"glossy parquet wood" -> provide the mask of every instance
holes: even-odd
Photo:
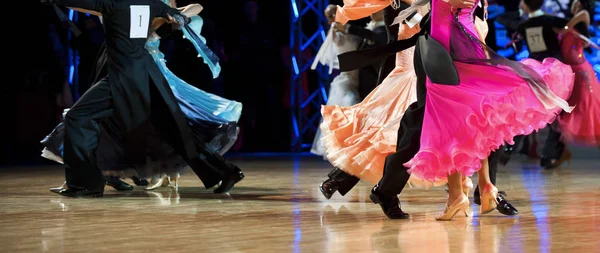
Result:
[[[19,252],[344,252],[561,252],[600,252],[600,160],[575,160],[572,164],[550,171],[545,171],[534,165],[524,165],[517,161],[499,169],[498,188],[507,191],[509,200],[521,211],[518,217],[507,217],[495,212],[480,218],[477,214],[477,205],[472,205],[474,217],[461,217],[449,222],[434,221],[435,215],[443,210],[446,195],[443,188],[423,189],[407,189],[401,196],[404,210],[411,214],[410,220],[387,220],[379,208],[368,200],[369,184],[361,183],[345,197],[337,195],[327,201],[316,188],[331,169],[329,164],[316,158],[284,159],[265,158],[257,160],[237,160],[237,164],[245,170],[246,178],[228,195],[216,195],[202,188],[198,179],[190,172],[183,174],[179,192],[164,188],[154,192],[146,192],[140,187],[131,192],[118,192],[107,186],[104,199],[69,199],[49,192],[48,188],[59,185],[64,179],[62,167],[54,166],[31,168],[0,168],[0,252],[14,253]]]

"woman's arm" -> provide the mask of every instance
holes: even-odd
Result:
[[[183,15],[187,17],[191,17],[199,14],[203,9],[203,7],[199,4],[191,4],[184,7],[178,9],[182,15]],[[152,30],[155,31],[164,24],[169,22],[170,21],[164,18],[155,18],[152,23],[151,26]]]
[[[391,2],[388,0],[356,0],[352,1],[344,1],[344,6],[342,7],[338,6],[336,12],[335,17],[335,21],[345,25],[349,20],[356,20],[367,17],[372,14],[385,8],[390,5]]]
[[[203,10],[203,6],[199,4],[191,4],[184,7],[178,8],[179,11],[181,11],[181,14],[187,17],[191,17],[197,15]],[[158,30],[161,26],[168,22],[168,20],[163,18],[155,18],[152,22],[151,26],[151,30],[154,32]]]
[[[566,32],[570,29],[575,29],[575,27],[578,23],[582,22],[586,24],[586,26],[589,26],[590,22],[590,17],[588,12],[584,10],[579,12],[572,18],[572,19],[568,21],[564,28],[553,28],[554,32],[558,34],[562,34]]]
[[[589,26],[590,22],[590,16],[588,12],[584,10],[579,12],[567,23],[567,27],[571,28],[578,24],[578,23],[583,22],[587,25]]]
[[[182,8],[178,8],[181,12],[182,15],[189,17],[195,16],[199,14],[203,9],[203,6],[199,4],[195,3],[197,4],[191,4],[186,6]]]

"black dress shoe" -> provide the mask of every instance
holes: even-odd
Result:
[[[507,196],[506,192],[502,191],[498,191],[498,197],[495,199],[499,202],[496,209],[501,213],[505,215],[510,216],[518,215],[518,211],[511,203],[507,201],[506,196]],[[474,201],[477,205],[481,205],[480,195],[479,194],[477,190],[474,194]]]
[[[552,159],[544,156],[542,156],[540,160],[540,166],[541,166],[547,169],[551,167],[552,165]]]
[[[91,198],[97,197],[101,197],[103,196],[103,192],[99,191],[79,190],[69,188],[63,190],[57,193],[63,196],[76,198],[77,197],[93,197]]]
[[[326,179],[319,187],[319,188],[321,192],[325,197],[326,199],[330,199],[335,192],[339,189],[339,184],[338,182],[331,179]]]
[[[134,187],[130,185],[116,177],[107,177],[106,180],[107,180],[106,184],[112,187],[118,191],[130,191],[134,189]]]
[[[142,179],[136,176],[132,177],[131,178],[136,186],[148,186],[149,184],[149,183],[146,179]]]
[[[378,192],[378,186],[376,185],[372,190],[370,196],[369,196],[373,203],[380,205],[385,215],[390,219],[408,219],[410,215],[402,211],[398,197],[396,195],[392,196],[383,195],[382,193]]]
[[[497,210],[501,213],[505,215],[510,216],[518,215],[518,210],[510,203],[506,200],[506,196],[505,192],[500,192],[498,193],[497,202],[498,200]]]
[[[540,165],[546,169],[553,169],[559,167],[565,162],[571,163],[572,155],[572,154],[569,150],[565,148],[562,153],[560,157],[561,158],[556,159],[548,158],[549,157],[542,156],[540,163]]]
[[[222,180],[221,183],[218,188],[217,188],[212,192],[217,193],[226,193],[230,191],[233,187],[234,185],[240,181],[245,177],[242,171],[238,170],[237,172],[232,174],[228,177]]]

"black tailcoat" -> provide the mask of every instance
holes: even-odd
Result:
[[[59,0],[59,2],[67,6],[92,10],[102,13],[106,38],[105,44],[106,46],[108,79],[114,111],[113,115],[123,127],[124,136],[143,136],[133,132],[145,127],[150,117],[151,102],[149,85],[155,85],[157,89],[172,115],[180,137],[174,143],[180,145],[178,148],[184,157],[193,158],[198,156],[187,125],[175,98],[166,81],[150,55],[144,46],[146,42],[152,20],[158,17],[166,18],[179,13],[179,11],[170,7],[159,0]],[[149,9],[149,13],[139,13],[139,17],[134,19],[132,15],[132,6],[145,6]],[[145,148],[131,148],[130,150],[138,150],[140,154],[130,154],[137,161],[145,161]],[[146,36],[131,36],[131,30],[146,29]],[[127,141],[130,146],[141,145],[145,142],[135,138]]]

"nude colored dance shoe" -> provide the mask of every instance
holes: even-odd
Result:
[[[153,180],[152,184],[145,188],[145,190],[154,190],[161,187],[170,187],[176,189],[174,190],[178,190],[178,182],[180,178],[180,174],[176,172],[176,174],[172,176],[166,175],[161,176],[157,181]]]
[[[455,200],[453,204],[450,206],[446,206],[446,208],[444,212],[439,216],[435,218],[436,220],[441,221],[449,221],[453,220],[456,215],[460,213],[464,213],[465,217],[469,217],[468,210],[470,204],[468,199],[466,195],[462,194],[459,198]]]

